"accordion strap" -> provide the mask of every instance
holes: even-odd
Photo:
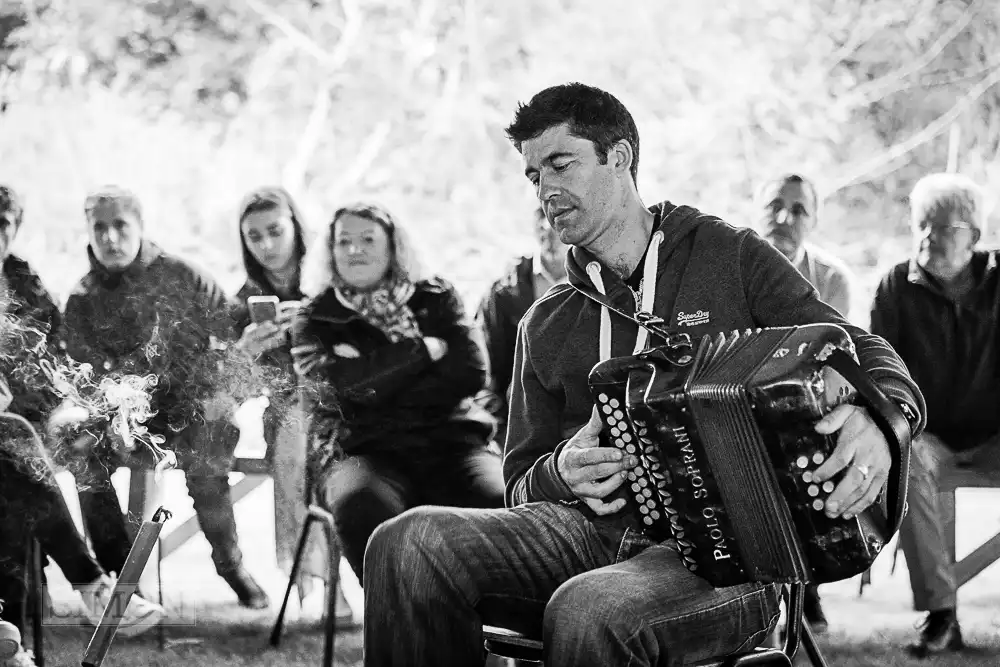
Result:
[[[847,380],[855,389],[867,408],[870,415],[888,443],[892,460],[886,491],[890,535],[895,534],[905,513],[911,434],[909,423],[901,409],[892,401],[885,396],[853,358],[842,350],[837,349],[828,356],[825,362]]]

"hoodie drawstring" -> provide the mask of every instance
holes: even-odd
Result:
[[[653,235],[644,260],[643,273],[641,288],[641,302],[638,309],[642,312],[652,314],[655,300],[658,259],[658,247],[663,238],[663,232],[657,231]],[[648,336],[648,332],[645,328],[640,326],[638,332],[633,354],[637,354],[646,348]]]
[[[655,301],[656,279],[658,264],[658,248],[663,238],[663,233],[659,230],[653,234],[644,262],[640,304],[637,308],[643,312],[651,313]],[[599,353],[599,361],[605,361],[611,358],[611,323],[610,312],[607,307],[602,306],[600,320]],[[607,296],[601,273],[601,265],[595,261],[591,261],[586,268],[587,273],[598,292],[603,296]],[[648,338],[648,332],[645,328],[639,326],[633,355],[645,349]]]
[[[599,357],[599,361],[605,361],[611,358],[611,330],[610,313],[608,309],[602,305],[600,316]],[[587,265],[587,272],[599,293],[603,296],[607,296],[601,274],[600,263],[593,261]]]

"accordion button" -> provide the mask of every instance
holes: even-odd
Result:
[[[614,398],[610,399],[609,404],[612,408],[618,408],[620,404],[618,400]]]
[[[621,437],[624,442],[631,442],[632,438],[631,434],[624,432],[626,433],[622,433]]]
[[[654,520],[659,520],[661,516],[659,512],[657,510],[653,510],[650,514],[650,518]]]
[[[800,468],[804,468],[808,466],[809,461],[808,457],[804,456],[800,456],[796,461],[796,466]]]
[[[631,483],[631,488],[635,493],[639,493],[641,489],[641,486],[637,483],[633,483],[632,485]]]
[[[822,488],[824,492],[829,493],[833,491],[835,486],[832,481],[827,481],[823,483]]]
[[[812,505],[813,509],[817,511],[821,511],[824,507],[825,504],[823,500],[817,499],[815,500],[814,500]]]
[[[628,444],[625,448],[628,454],[633,454],[636,452],[636,448],[634,444]]]
[[[621,420],[624,418],[624,413],[620,410],[615,410],[613,414],[616,419]]]
[[[643,520],[646,525],[652,525],[654,520],[647,516],[642,518],[644,519]]]
[[[616,427],[611,427],[610,432],[613,437],[617,437],[621,435],[621,431]]]
[[[637,479],[635,473],[630,471],[627,475],[629,481],[634,481]]]
[[[819,487],[813,484],[812,484],[807,488],[807,492],[809,496],[814,497],[818,496],[819,492]]]
[[[610,406],[606,405],[602,406],[602,411],[606,414],[611,414],[613,410]]]
[[[638,476],[642,476],[643,470],[641,466],[637,466],[633,469],[633,473]]]
[[[603,403],[604,403],[608,402],[609,398],[605,393],[600,393],[598,396],[598,400]]]
[[[812,458],[813,462],[818,465],[822,463],[825,459],[824,454],[820,452],[816,452]]]
[[[810,471],[807,471],[803,472],[802,477],[803,482],[807,483],[811,483],[813,480],[813,473]]]

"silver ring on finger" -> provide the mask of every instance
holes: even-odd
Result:
[[[860,472],[862,476],[863,480],[867,480],[869,476],[870,472],[870,466],[864,465],[852,464],[852,467]]]

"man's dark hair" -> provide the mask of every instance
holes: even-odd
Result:
[[[524,142],[538,136],[551,127],[566,123],[571,135],[592,141],[600,164],[606,164],[608,153],[616,142],[625,140],[632,146],[633,158],[630,171],[636,183],[639,158],[639,138],[637,128],[633,118],[625,106],[611,94],[600,89],[575,82],[548,88],[534,95],[527,104],[519,104],[513,121],[506,129],[506,135],[520,153]]]

